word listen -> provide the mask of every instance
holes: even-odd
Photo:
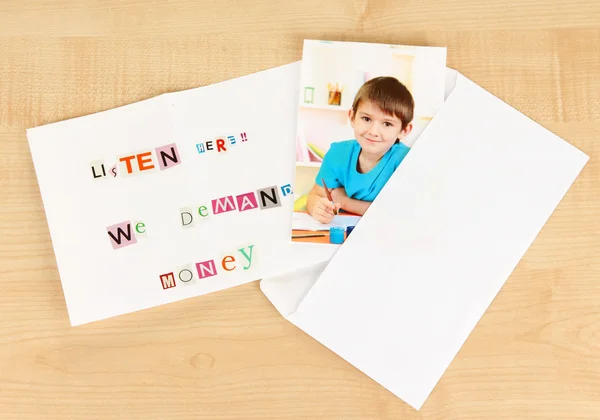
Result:
[[[142,222],[137,222],[133,223],[130,221],[125,221],[120,223],[107,227],[107,232],[111,242],[113,249],[118,249],[130,245],[136,244],[137,242],[136,232],[139,236],[146,234],[146,225]],[[135,225],[134,231],[132,231],[132,225]]]
[[[177,282],[176,277],[182,285],[188,285],[194,284],[199,280],[218,275],[215,259],[199,262],[184,266],[174,271],[160,275],[159,277],[163,289],[169,289],[177,286]],[[237,250],[241,255],[241,264],[237,263],[236,258],[232,255],[227,255],[218,260],[220,267],[227,272],[231,272],[240,266],[245,271],[251,268],[253,256],[253,249],[254,245],[251,245]]]
[[[212,151],[216,148],[216,152],[226,152],[227,148],[226,144],[228,143],[229,146],[233,146],[237,144],[237,140],[235,136],[230,135],[228,136],[216,137],[214,139],[199,143],[196,144],[196,149],[199,154],[204,153],[208,151]],[[240,134],[241,143],[245,143],[248,139],[245,132]]]
[[[263,210],[281,206],[281,198],[279,194],[279,188],[275,186],[259,189],[255,192],[248,192],[241,194],[235,196],[231,195],[211,200],[211,206],[212,214],[219,214],[237,210],[240,212],[259,208]],[[194,217],[193,215],[196,211],[188,207],[180,209],[181,220],[182,226],[187,227],[193,226]],[[210,213],[209,209],[206,205],[202,205],[197,208],[197,212],[203,218],[208,217]],[[280,188],[284,197],[293,193],[290,184],[286,184]]]
[[[162,171],[173,167],[181,163],[180,156],[176,144],[172,143],[164,146],[158,147],[153,150],[143,152],[119,157],[116,162],[108,171],[113,178],[119,174],[130,175],[138,174],[144,172],[159,169]],[[100,161],[94,161],[91,166],[92,175],[94,179],[103,178],[108,176],[104,162]]]

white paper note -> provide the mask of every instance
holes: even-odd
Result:
[[[52,239],[71,324],[78,325],[223,289],[258,279],[267,274],[287,270],[286,260],[271,257],[288,246],[293,200],[295,113],[298,100],[299,62],[209,86],[161,96],[108,111],[30,129],[27,134]]]

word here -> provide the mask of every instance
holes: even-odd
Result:
[[[226,152],[228,147],[234,146],[239,143],[244,143],[248,141],[247,134],[244,132],[239,134],[239,140],[235,135],[222,136],[218,136],[208,141],[202,142],[196,144],[196,149],[199,154],[202,154],[209,151]]]

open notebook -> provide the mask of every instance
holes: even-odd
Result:
[[[320,260],[301,269],[261,280],[261,289],[283,316],[417,410],[422,406],[466,339],[587,162],[588,156],[522,114],[459,73],[449,69],[446,101],[345,243],[337,250],[321,249]]]

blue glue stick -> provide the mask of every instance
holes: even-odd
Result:
[[[345,232],[344,228],[340,227],[330,227],[330,243],[335,244],[342,244],[344,241],[345,237]]]

